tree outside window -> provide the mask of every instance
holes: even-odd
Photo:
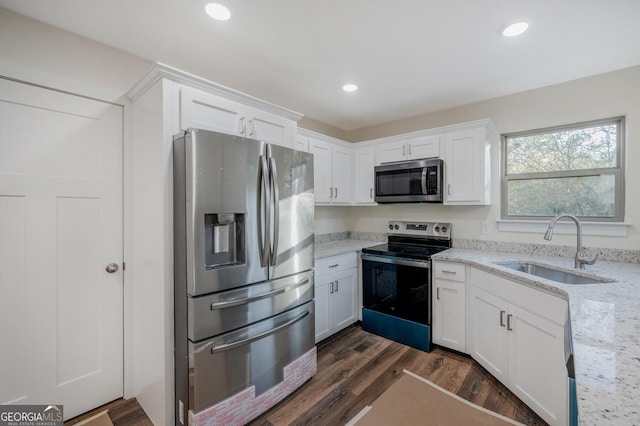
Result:
[[[546,219],[564,213],[572,214],[584,219],[594,221],[623,221],[623,138],[624,118],[616,118],[547,129],[503,135],[502,219]]]

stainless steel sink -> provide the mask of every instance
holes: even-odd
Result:
[[[508,261],[504,262],[494,262],[495,264],[518,271],[539,277],[566,284],[589,284],[615,282],[615,280],[598,277],[591,277],[574,273],[564,270],[555,268],[547,265],[543,265],[536,263],[524,261]]]

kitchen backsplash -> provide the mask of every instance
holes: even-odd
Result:
[[[531,243],[523,243],[479,240],[459,239],[452,239],[452,248],[500,252],[515,253],[526,255],[553,256],[562,257],[574,257],[576,250],[575,246],[565,246]],[[588,257],[599,253],[598,260],[628,263],[640,263],[640,250],[629,250],[604,248],[600,249],[596,248],[584,248]],[[321,243],[349,239],[381,242],[385,242],[387,238],[386,234],[367,232],[337,232],[339,233],[315,234],[315,243]]]

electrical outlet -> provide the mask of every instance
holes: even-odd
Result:
[[[490,223],[486,222],[483,222],[481,225],[481,233],[484,234],[490,234],[491,230],[491,226]]]

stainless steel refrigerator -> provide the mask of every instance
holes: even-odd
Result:
[[[314,236],[313,158],[311,154],[250,139],[197,129],[191,129],[174,137],[174,224],[176,424],[213,424],[221,419],[243,424],[276,403],[315,373],[313,248]]]

